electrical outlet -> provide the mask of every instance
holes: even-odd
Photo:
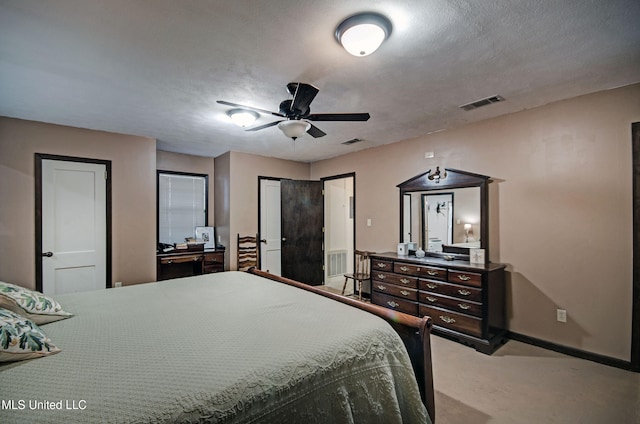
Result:
[[[435,153],[431,151],[429,152],[425,152],[425,156],[423,156],[427,159],[429,158],[433,158],[435,157]]]
[[[561,309],[557,309],[557,321],[560,322],[566,323],[567,318],[567,314],[566,310]]]
[[[115,282],[114,285],[115,288],[119,288],[122,287],[122,282]]]

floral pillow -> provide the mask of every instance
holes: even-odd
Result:
[[[27,317],[36,324],[40,325],[70,317],[74,315],[63,310],[62,306],[55,300],[41,293],[27,289],[23,287],[3,282],[0,281],[0,308],[4,308]]]
[[[26,318],[6,309],[0,308],[0,363],[25,360],[54,354],[60,352],[60,349],[55,346],[42,330],[34,323]]]

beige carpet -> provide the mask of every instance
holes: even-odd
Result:
[[[640,374],[564,355],[512,340],[490,356],[479,353],[473,349],[437,336],[432,336],[433,365],[437,424],[503,423],[508,424],[521,423],[640,424]]]

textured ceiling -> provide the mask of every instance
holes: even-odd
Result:
[[[156,138],[159,149],[214,157],[231,150],[310,162],[374,146],[385,144],[556,101],[640,81],[640,0],[403,0],[272,0],[268,1],[186,0],[0,0],[0,115]],[[215,103],[219,99],[276,111],[280,102],[288,97],[285,84],[294,81],[312,83],[321,90],[311,105],[313,113],[370,112],[369,122],[319,122],[315,124],[329,135],[316,139],[306,135],[293,143],[275,127],[248,133],[231,123],[225,113],[229,108]],[[346,53],[332,36],[341,20],[354,13],[369,10],[385,14],[393,22],[393,32],[385,44],[373,55],[358,59]],[[507,101],[467,112],[457,106],[492,95],[502,95]],[[256,126],[277,118],[262,114]],[[355,137],[365,141],[348,146],[340,144]]]

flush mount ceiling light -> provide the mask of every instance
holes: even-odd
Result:
[[[392,25],[389,19],[382,15],[374,12],[367,12],[354,15],[348,18],[339,24],[335,32],[335,36],[339,43],[352,55],[361,57],[369,55],[378,49],[383,42],[391,35]]]
[[[292,138],[294,141],[301,136],[311,127],[310,123],[304,120],[287,120],[279,123],[278,128],[284,133],[286,137]]]
[[[229,111],[228,110],[227,114],[235,124],[241,127],[245,127],[249,126],[255,122],[258,117],[257,113],[253,111],[245,109],[233,109]]]

